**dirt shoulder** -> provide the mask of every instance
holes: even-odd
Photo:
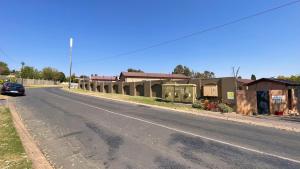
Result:
[[[277,118],[267,118],[256,116],[246,116],[238,114],[234,112],[230,113],[222,113],[196,109],[190,106],[171,103],[161,102],[155,101],[155,98],[144,97],[128,96],[117,94],[110,94],[88,91],[83,90],[79,89],[74,89],[68,90],[70,89],[63,88],[62,90],[69,92],[85,95],[102,98],[117,101],[129,103],[134,104],[145,105],[157,108],[171,110],[184,113],[188,113],[202,116],[231,121],[244,123],[258,126],[274,128],[289,131],[296,132],[300,132],[300,122],[292,122],[281,120]]]
[[[28,131],[24,125],[19,115],[16,110],[15,106],[11,103],[8,100],[8,106],[11,112],[12,117],[14,124],[15,127],[21,139],[25,150],[29,158],[32,162],[32,168],[37,169],[53,169],[53,168],[47,160],[36,144]]]

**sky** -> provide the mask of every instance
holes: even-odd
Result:
[[[23,60],[26,65],[41,69],[47,66],[53,67],[68,74],[69,66],[69,38],[73,37],[74,41],[73,52],[73,71],[78,75],[117,75],[128,68],[135,68],[150,72],[171,73],[174,67],[179,64],[185,65],[196,71],[202,71],[206,70],[213,71],[217,77],[232,76],[232,66],[240,67],[240,75],[244,78],[250,78],[252,73],[259,77],[271,77],[281,75],[289,75],[300,74],[300,3],[295,4],[269,13],[218,29],[139,52],[117,57],[113,57],[119,54],[128,52],[182,36],[218,25],[286,3],[292,0],[17,0],[0,0],[0,50],[0,60],[7,62],[10,68],[18,70]]]

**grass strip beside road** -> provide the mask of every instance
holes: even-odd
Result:
[[[118,94],[112,93],[108,93],[96,92],[79,89],[71,89],[71,92],[79,93],[84,94],[88,94],[88,95],[101,97],[113,99],[126,101],[138,103],[151,105],[158,106],[175,109],[180,110],[197,112],[198,111],[205,111],[203,110],[198,110],[194,108],[192,108],[191,104],[176,103],[170,102],[160,101],[159,99],[155,98],[146,97],[140,96],[133,96]],[[63,88],[67,91],[69,91],[69,89]]]
[[[13,169],[31,169],[32,165],[26,154],[19,136],[15,128],[13,123],[11,114],[9,109],[2,106],[0,106],[0,168]]]

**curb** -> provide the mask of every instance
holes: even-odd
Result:
[[[32,167],[35,169],[54,169],[47,160],[43,153],[40,150],[36,144],[28,131],[24,125],[21,118],[17,112],[15,105],[14,105],[7,100],[7,104],[9,108],[12,115],[13,122],[18,134],[19,135],[25,150],[25,151],[32,163]]]
[[[277,124],[275,124],[272,122],[266,122],[268,123],[262,122],[255,122],[256,119],[251,120],[245,119],[239,119],[235,117],[230,117],[225,115],[219,114],[221,115],[215,115],[211,113],[213,112],[205,112],[205,109],[203,112],[193,111],[179,110],[177,109],[160,106],[147,104],[134,102],[132,101],[121,100],[112,98],[108,98],[103,96],[90,95],[89,93],[79,93],[74,91],[70,91],[66,89],[60,89],[67,92],[74,93],[76,94],[89,96],[97,98],[103,98],[103,99],[115,101],[120,102],[133,104],[138,105],[142,105],[151,107],[161,109],[169,110],[178,112],[202,116],[211,118],[224,120],[236,122],[243,123],[255,126],[258,126],[272,128],[288,131],[296,132],[300,132],[300,124],[299,127],[295,127],[287,126],[287,123],[283,124],[279,124],[275,122]],[[239,115],[237,114],[237,116],[241,116]]]

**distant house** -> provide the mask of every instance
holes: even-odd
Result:
[[[155,73],[151,73],[133,72],[121,72],[120,77],[119,75],[119,79],[120,81],[129,82],[138,82],[143,81],[160,80],[183,80],[190,79],[190,78],[182,74],[169,74]]]
[[[117,81],[117,77],[115,76],[91,76],[90,80],[92,81],[103,82],[113,82]]]

